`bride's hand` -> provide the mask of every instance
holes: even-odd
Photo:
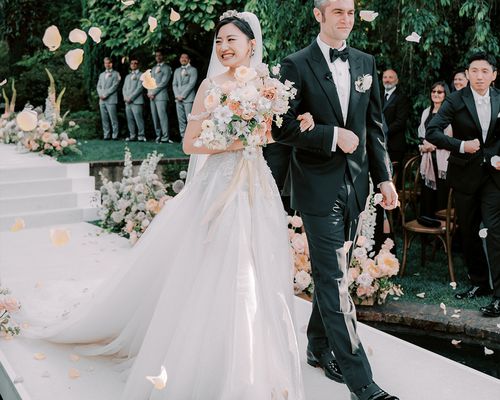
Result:
[[[300,121],[300,128],[301,132],[304,132],[308,130],[312,130],[315,126],[315,124],[312,115],[308,112],[303,114],[302,114],[297,117],[297,120]]]

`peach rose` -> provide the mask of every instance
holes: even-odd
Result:
[[[44,132],[41,138],[44,143],[48,143],[49,142],[53,139],[53,135],[49,132]]]
[[[235,71],[235,72],[234,76],[237,81],[244,83],[248,82],[256,78],[257,77],[257,73],[253,68],[249,68],[245,66],[239,66]]]
[[[153,199],[149,199],[146,204],[146,210],[147,210],[156,214],[161,210],[161,208],[160,204],[157,200]]]
[[[294,234],[293,238],[292,239],[292,246],[294,250],[298,253],[304,253],[306,244],[301,234]]]
[[[125,231],[128,233],[131,233],[133,231],[134,225],[135,225],[133,221],[129,220],[129,222],[128,220],[125,227]]]
[[[299,216],[295,215],[296,216],[291,217],[290,224],[295,228],[300,228],[303,226],[303,222],[301,218]]]
[[[9,297],[5,299],[4,298],[3,304],[5,308],[5,310],[11,313],[18,311],[20,309],[20,305],[18,301],[14,298],[13,297]]]
[[[256,112],[252,110],[253,111],[244,112],[241,114],[241,118],[247,121],[251,120],[256,114]]]
[[[276,97],[277,89],[274,87],[265,87],[260,90],[262,96],[268,99],[269,100],[274,100]]]
[[[71,139],[68,139],[68,143],[69,145],[73,145],[77,143],[77,140],[73,138],[69,138]]]
[[[236,101],[229,101],[228,100],[227,105],[232,112],[240,117],[242,112],[240,106],[241,105],[240,102]]]
[[[205,97],[204,101],[204,105],[207,111],[211,112],[212,111],[219,105],[219,97],[212,93],[210,93]]]
[[[348,271],[348,279],[351,283],[355,281],[360,274],[360,269],[357,267],[353,267],[355,268],[349,268]]]

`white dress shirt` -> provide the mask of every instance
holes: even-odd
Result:
[[[333,80],[335,84],[341,108],[344,124],[346,124],[347,120],[349,100],[350,99],[351,83],[349,61],[342,61],[339,57],[332,63],[330,60],[330,46],[322,41],[318,34],[317,41],[318,45],[323,55],[332,74]],[[334,127],[332,147],[332,152],[336,151],[338,135],[338,127]],[[343,44],[338,50],[340,51],[346,48],[345,40]]]
[[[471,88],[481,128],[482,133],[483,143],[486,141],[487,136],[491,118],[491,114],[490,97],[489,90],[483,97]],[[460,152],[464,154],[465,150],[464,148],[465,144],[463,140],[460,146]]]
[[[395,90],[396,90],[397,86],[394,86],[393,88],[389,90],[385,90],[385,94],[384,96],[386,97],[386,101],[388,101]]]

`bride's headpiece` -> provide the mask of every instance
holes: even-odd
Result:
[[[220,16],[219,21],[222,21],[223,19],[235,17],[239,19],[244,19],[243,13],[238,12],[235,10],[229,10],[225,12]]]

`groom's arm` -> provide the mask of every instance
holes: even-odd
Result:
[[[386,148],[385,137],[382,126],[382,116],[379,84],[378,81],[375,60],[372,55],[372,69],[371,74],[373,78],[372,85],[370,92],[370,98],[366,113],[366,127],[367,139],[366,148],[368,156],[369,166],[369,170],[373,181],[376,186],[381,183],[387,181],[391,181],[392,177],[391,169],[391,162]]]
[[[303,83],[300,73],[295,64],[290,58],[286,58],[282,61],[281,74],[281,78],[282,82],[289,81],[293,82],[297,92],[295,99],[290,101],[290,107],[288,111],[283,117],[283,123],[280,129],[273,124],[272,135],[275,141],[288,145],[312,151],[324,153],[330,156],[332,149],[334,125],[326,125],[316,124],[312,130],[305,132],[301,132],[300,127],[300,121],[296,120],[300,114],[299,109],[302,101]]]

